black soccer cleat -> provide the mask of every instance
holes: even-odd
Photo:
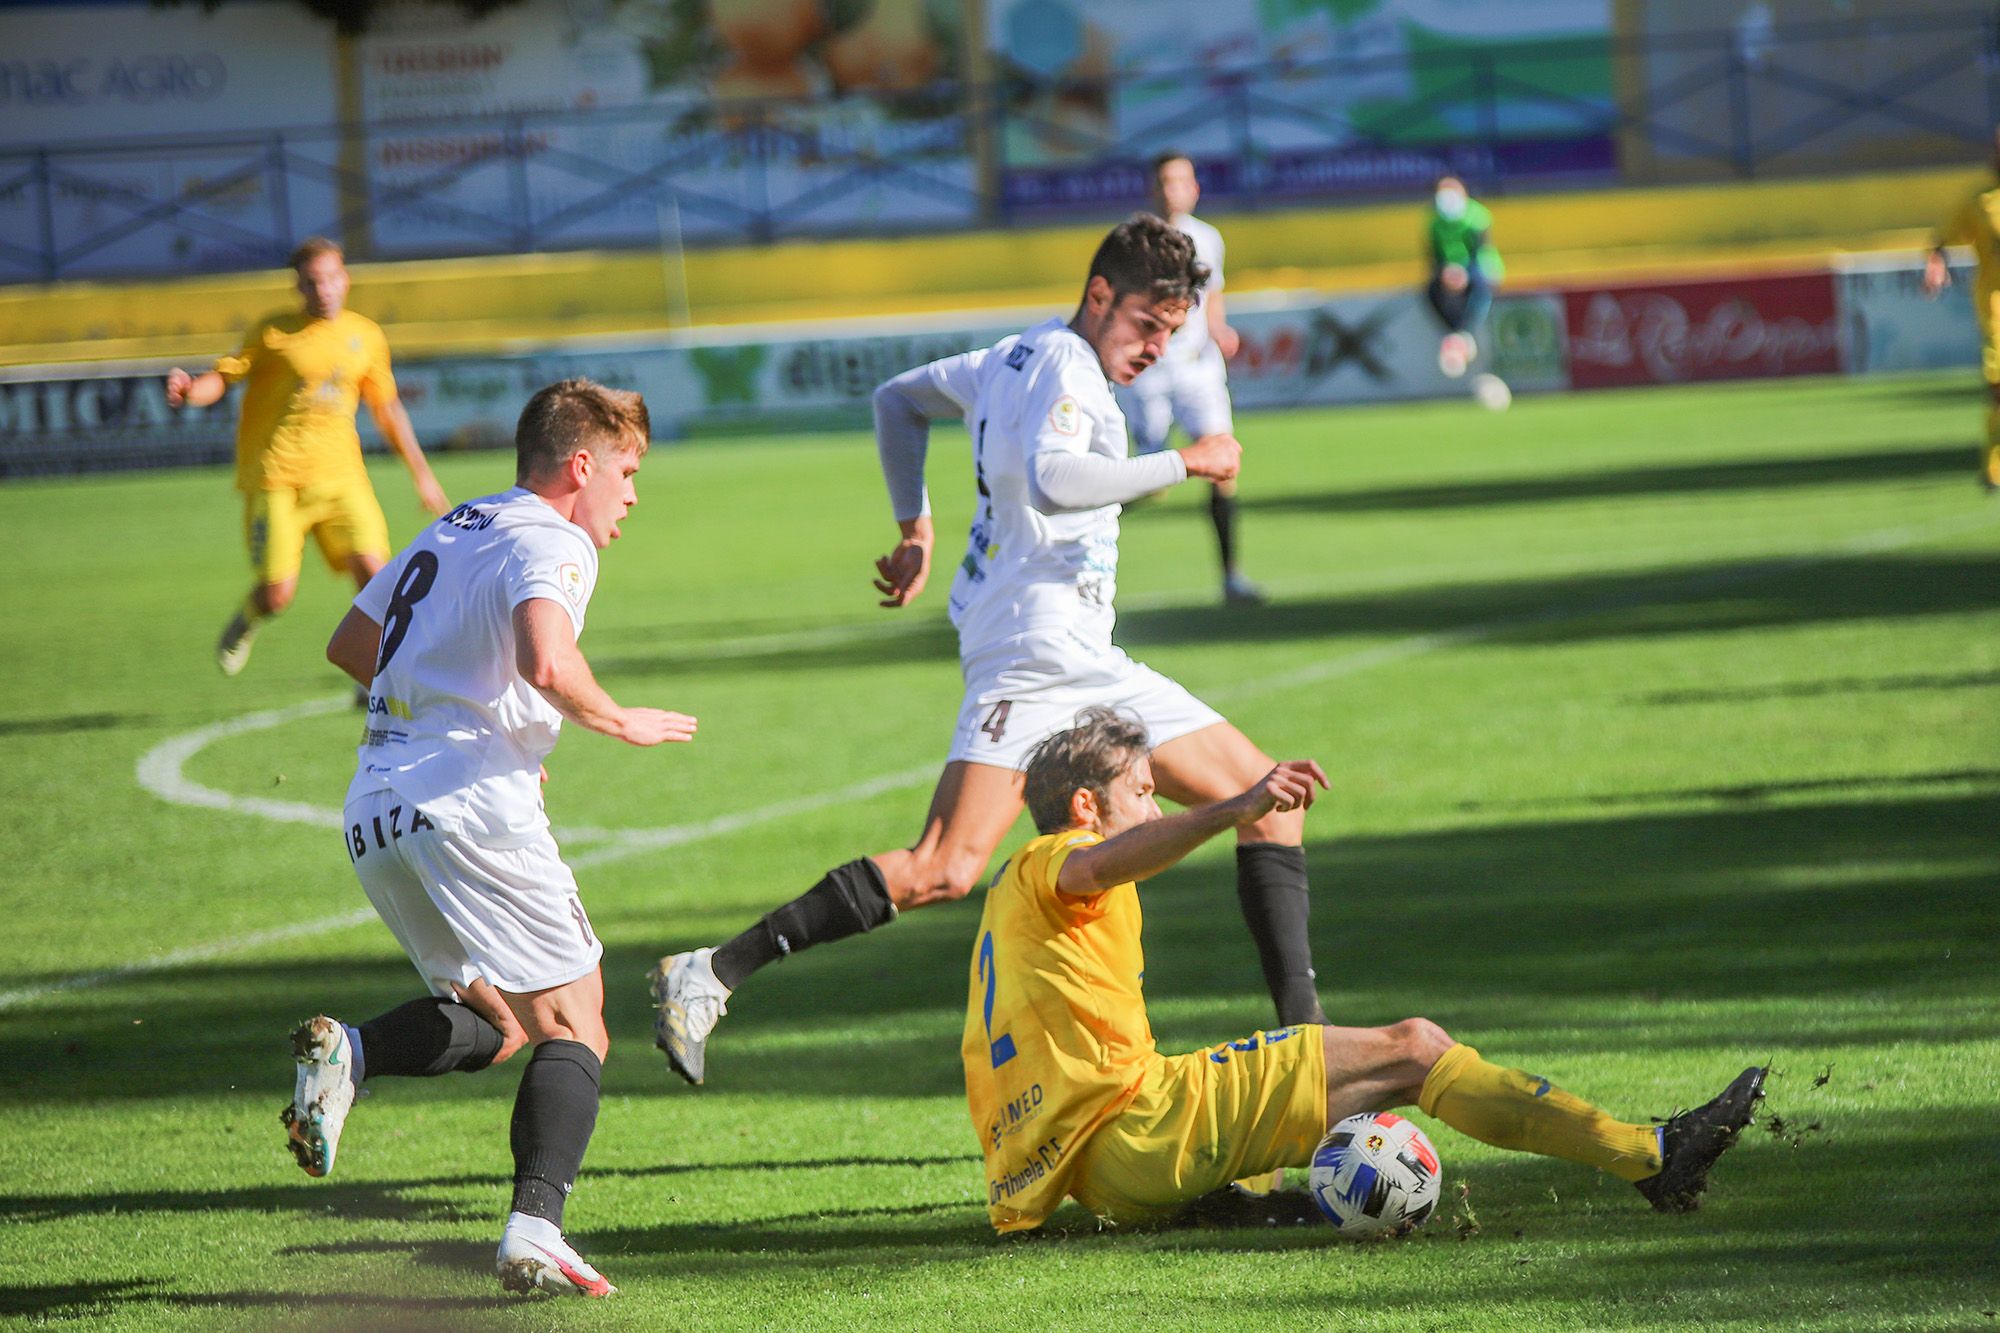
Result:
[[[1742,1129],[1751,1123],[1756,1105],[1761,1098],[1768,1068],[1754,1066],[1743,1071],[1722,1093],[1701,1107],[1671,1116],[1662,1126],[1663,1164],[1659,1173],[1634,1183],[1655,1210],[1672,1214],[1697,1210],[1710,1170],[1722,1154],[1735,1144]]]

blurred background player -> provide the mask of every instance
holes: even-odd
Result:
[[[217,662],[225,675],[236,676],[246,664],[260,624],[288,607],[296,592],[306,536],[311,533],[332,570],[351,574],[358,590],[383,566],[391,550],[386,522],[368,478],[355,422],[358,401],[366,403],[381,433],[411,471],[419,502],[436,516],[450,507],[425,458],[395,388],[387,342],[378,324],[345,307],[350,281],[340,246],[317,236],[302,243],[291,257],[304,309],[265,317],[247,332],[241,350],[198,376],[176,367],[165,378],[168,405],[204,407],[218,401],[236,380],[247,380],[238,428],[236,484],[244,496],[246,537],[255,581],[242,607],[227,624],[217,645]]]
[[[329,643],[326,656],[369,690],[369,719],[341,819],[348,855],[365,893],[431,992],[353,1028],[321,1014],[294,1031],[295,1096],[282,1115],[297,1162],[314,1177],[331,1173],[345,1119],[363,1078],[480,1071],[527,1043],[535,1048],[516,1093],[510,1136],[515,1164],[512,1200],[495,1263],[504,1288],[603,1297],[614,1289],[562,1236],[562,1215],[596,1122],[606,1037],[599,944],[549,828],[539,783],[565,720],[641,747],[693,739],[695,719],[677,713],[619,705],[598,683],[576,643],[598,576],[598,553],[620,535],[651,428],[641,396],[570,379],[541,389],[524,408],[517,429],[517,485],[462,506],[429,527],[361,591]]]
[[[963,418],[972,432],[978,505],[948,598],[965,688],[950,750],[919,839],[913,845],[848,861],[723,945],[665,956],[651,974],[658,1043],[675,1070],[693,1084],[705,1078],[705,1044],[732,993],[755,971],[792,954],[880,927],[906,911],[963,898],[984,877],[989,860],[1022,808],[1022,769],[1032,748],[1092,704],[1130,709],[1158,743],[1151,759],[1165,795],[1189,806],[1241,791],[1273,762],[1243,733],[1178,683],[1132,659],[1113,642],[1120,506],[1192,477],[1226,481],[1237,473],[1241,450],[1231,435],[1207,435],[1183,449],[1131,457],[1124,418],[1110,391],[1158,360],[1207,275],[1187,235],[1152,214],[1137,214],[1108,233],[1091,260],[1083,296],[1070,321],[1055,317],[995,345],[915,367],[878,387],[875,398],[877,445],[901,540],[876,566],[883,607],[905,608],[927,583],[934,538],[924,467],[932,421]],[[1237,896],[1280,1022],[1322,1021],[1306,930],[1310,898],[1302,809],[1271,812],[1238,830]]]
[[[1476,334],[1481,331],[1496,288],[1504,275],[1504,265],[1490,235],[1492,221],[1489,209],[1470,197],[1461,178],[1447,174],[1437,179],[1426,231],[1432,275],[1426,289],[1427,299],[1445,329],[1438,352],[1439,367],[1449,378],[1461,377],[1477,354]]]
[[[1412,1105],[1483,1143],[1581,1162],[1633,1183],[1657,1211],[1682,1212],[1696,1208],[1712,1165],[1750,1120],[1767,1071],[1747,1068],[1713,1102],[1657,1125],[1622,1122],[1542,1078],[1488,1062],[1428,1019],[1413,1018],[1382,1028],[1293,1025],[1172,1057],[1156,1049],[1145,1007],[1139,881],[1162,872],[1215,836],[1276,811],[1309,806],[1326,775],[1311,761],[1278,764],[1240,794],[1167,817],[1157,807],[1144,727],[1107,709],[1090,709],[1037,747],[1027,764],[1024,795],[1040,835],[1015,853],[987,896],[971,965],[962,1052],[970,1115],[985,1158],[989,1219],[1001,1233],[1036,1228],[1068,1196],[1117,1225],[1160,1221],[1230,1182],[1307,1162],[1327,1128],[1350,1115]]]
[[[1934,296],[1952,283],[1945,250],[1949,245],[1964,244],[1971,246],[1975,260],[1974,307],[1982,342],[1982,371],[1989,397],[1979,475],[1981,486],[1989,496],[2000,491],[2000,186],[1991,181],[1974,190],[1941,226],[1927,260],[1923,279],[1926,292]],[[2000,177],[2000,128],[1996,128],[1992,164],[1996,175]]]
[[[1192,239],[1198,259],[1210,270],[1207,284],[1197,293],[1185,323],[1173,336],[1159,361],[1118,392],[1139,454],[1163,450],[1176,421],[1192,440],[1215,434],[1233,434],[1233,413],[1227,385],[1226,359],[1235,355],[1240,339],[1227,322],[1224,291],[1224,242],[1218,230],[1192,214],[1201,194],[1192,160],[1179,152],[1161,153],[1153,162],[1152,203],[1155,212]],[[1236,482],[1213,481],[1209,496],[1210,514],[1217,541],[1226,603],[1256,604],[1264,600],[1260,589],[1241,574],[1238,566]]]

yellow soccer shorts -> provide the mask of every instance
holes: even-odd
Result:
[[[1985,383],[2000,387],[2000,290],[1983,294],[1977,298],[1982,351],[1982,370]]]
[[[390,553],[387,523],[365,474],[296,488],[259,489],[245,495],[245,532],[251,563],[260,584],[280,583],[299,576],[306,536],[312,534],[332,571],[345,574],[351,556],[369,555],[385,561]]]
[[[1159,1061],[1122,1114],[1098,1128],[1086,1144],[1069,1192],[1107,1222],[1131,1225],[1163,1220],[1186,1204],[1233,1181],[1307,1163],[1326,1129],[1325,1057],[1321,1027],[1306,1025],[1252,1034],[1247,1038]]]

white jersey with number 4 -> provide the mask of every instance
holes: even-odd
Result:
[[[441,828],[494,848],[524,846],[548,827],[540,793],[539,768],[558,740],[562,717],[517,671],[513,608],[538,597],[563,607],[579,635],[597,574],[597,552],[587,534],[531,492],[520,487],[462,505],[431,525],[368,583],[353,605],[383,627],[359,761],[347,801],[387,788],[413,804]]]
[[[1029,460],[1039,452],[1094,453],[1121,460],[1127,454],[1126,424],[1093,348],[1058,317],[980,350],[930,363],[932,383],[962,409],[972,436],[978,497],[967,549],[953,582],[948,604],[964,660],[1002,641],[1053,630],[1071,632],[1091,644],[1111,644],[1121,505],[1052,514],[1039,512],[1029,500]]]

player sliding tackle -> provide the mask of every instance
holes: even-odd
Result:
[[[535,1047],[515,1098],[510,1138],[515,1164],[513,1198],[495,1262],[503,1287],[604,1297],[614,1289],[562,1236],[563,1211],[595,1125],[606,1037],[599,944],[551,834],[539,787],[564,720],[642,747],[693,739],[695,719],[674,712],[620,705],[598,685],[576,642],[597,577],[599,559],[637,499],[633,480],[649,441],[649,414],[638,395],[572,379],[544,388],[528,402],[517,427],[517,486],[453,509],[370,580],[328,645],[327,656],[369,690],[367,725],[342,818],[347,852],[365,892],[431,992],[353,1028],[321,1014],[295,1030],[296,1094],[283,1115],[298,1164],[315,1177],[332,1171],[344,1122],[362,1079],[480,1071],[529,1043]]]
[[[1127,657],[1111,640],[1121,504],[1194,477],[1225,483],[1237,474],[1241,448],[1232,435],[1212,433],[1180,449],[1129,458],[1125,423],[1110,386],[1128,383],[1159,359],[1208,276],[1188,236],[1155,216],[1136,215],[1107,234],[1091,262],[1080,305],[1070,320],[1052,319],[993,346],[920,366],[880,386],[875,396],[877,444],[901,540],[877,565],[883,607],[904,608],[923,591],[932,562],[933,532],[923,470],[931,421],[963,417],[971,429],[978,495],[975,519],[949,597],[966,687],[953,742],[921,836],[912,846],[852,860],[829,871],[813,888],[722,945],[664,958],[652,975],[659,1043],[675,1069],[694,1084],[704,1081],[706,1042],[732,992],[759,968],[789,954],[879,927],[903,911],[961,898],[975,885],[1022,806],[1022,768],[1031,749],[1091,703],[1124,707],[1142,719],[1156,746],[1151,763],[1163,794],[1186,806],[1219,799],[1257,779],[1273,762],[1237,729],[1175,682]],[[1321,1021],[1307,940],[1308,886],[1301,808],[1272,809],[1238,827],[1237,894],[1281,1022]]]
[[[1748,1068],[1713,1102],[1656,1126],[1622,1122],[1542,1079],[1488,1062],[1428,1019],[1414,1018],[1386,1027],[1289,1026],[1170,1058],[1156,1051],[1140,986],[1145,969],[1137,881],[1157,875],[1218,834],[1309,806],[1327,778],[1310,760],[1278,764],[1237,795],[1164,817],[1155,801],[1148,735],[1136,722],[1105,709],[1089,709],[1074,727],[1042,741],[1027,761],[1024,794],[1040,835],[1015,853],[986,900],[973,962],[962,1050],[971,1118],[985,1157],[990,1219],[1000,1232],[1036,1228],[1068,1196],[1117,1224],[1160,1220],[1229,1182],[1307,1163],[1328,1127],[1349,1115],[1411,1105],[1482,1142],[1582,1162],[1631,1182],[1661,1212],[1695,1208],[1710,1168],[1751,1117],[1766,1071]]]

